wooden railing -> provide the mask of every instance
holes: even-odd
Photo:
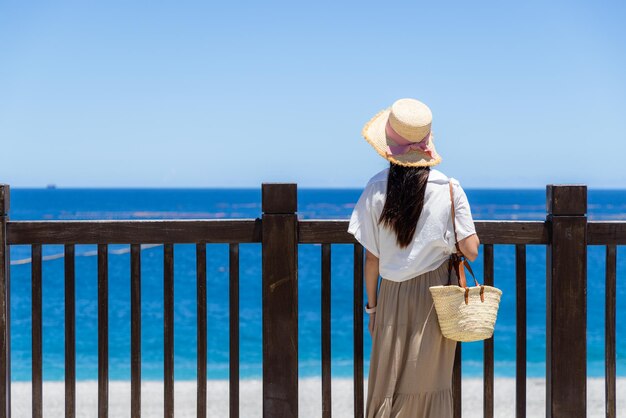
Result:
[[[0,409],[2,416],[11,417],[10,377],[10,288],[9,249],[11,245],[32,245],[32,336],[32,396],[33,416],[42,417],[41,248],[42,244],[63,244],[65,249],[65,417],[75,417],[75,348],[74,245],[98,243],[98,417],[108,417],[108,377],[107,270],[108,244],[131,244],[131,417],[141,417],[141,289],[140,243],[162,243],[164,247],[164,417],[174,417],[173,342],[173,244],[178,243],[196,243],[198,370],[197,403],[198,417],[206,417],[206,244],[229,243],[230,288],[230,417],[239,417],[239,243],[262,243],[263,387],[263,417],[298,417],[298,244],[321,244],[322,383],[322,417],[331,417],[331,357],[330,308],[331,244],[352,244],[354,261],[354,417],[364,417],[363,364],[363,283],[364,249],[347,231],[348,220],[297,220],[297,184],[262,183],[262,217],[254,219],[219,220],[48,221],[9,221],[9,185],[0,185],[0,370]],[[615,325],[616,245],[626,244],[626,222],[587,222],[587,186],[551,186],[547,186],[546,221],[476,221],[476,227],[483,246],[484,284],[493,285],[494,244],[515,244],[516,276],[516,416],[526,417],[526,245],[545,245],[547,252],[546,287],[546,417],[586,417],[586,308],[587,245],[606,245],[606,376],[605,399],[607,417],[616,417],[615,380]],[[494,417],[494,337],[484,340],[484,417]],[[457,346],[453,377],[455,417],[461,417],[461,342]]]

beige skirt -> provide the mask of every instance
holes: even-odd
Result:
[[[456,341],[444,337],[441,333],[429,286],[448,284],[448,264],[447,260],[441,266],[434,270],[401,282],[382,279],[377,299],[377,309],[372,338],[372,348],[370,358],[366,412],[366,418],[402,418],[428,417],[447,418],[453,416],[452,375],[455,355]],[[452,284],[456,281],[456,272],[452,271]]]

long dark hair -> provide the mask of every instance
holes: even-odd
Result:
[[[378,223],[387,226],[396,233],[398,247],[405,248],[412,242],[415,232],[418,220],[423,208],[425,193],[430,167],[421,167],[403,166],[390,162],[388,177],[385,203],[381,214]]]

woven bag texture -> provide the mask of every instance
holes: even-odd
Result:
[[[438,286],[431,286],[429,289],[432,295],[442,334],[447,338],[454,340],[467,342],[481,340],[492,337],[497,316],[502,291],[495,287],[484,285],[484,302],[480,297],[480,286],[469,287],[468,304],[465,303],[465,289],[457,285],[442,285]]]

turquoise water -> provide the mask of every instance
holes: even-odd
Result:
[[[10,216],[12,220],[82,219],[232,218],[253,218],[261,216],[261,193],[258,189],[12,189]],[[261,267],[261,247],[256,244],[240,244],[240,378],[262,378]],[[175,244],[174,249],[175,266],[174,311],[175,379],[196,379],[196,332],[195,251],[193,244]],[[321,373],[321,330],[320,245],[299,244],[299,376],[315,376]],[[130,379],[130,263],[128,245],[110,245],[109,253],[109,379]],[[97,378],[97,269],[94,245],[79,245],[76,249],[76,373],[79,380]],[[228,244],[209,244],[207,248],[208,378],[228,379]],[[45,244],[43,270],[43,373],[46,380],[62,380],[64,376],[64,345],[63,246]],[[351,245],[332,244],[332,291],[331,330],[332,372],[334,377],[351,376],[353,369],[352,320],[353,250]],[[163,315],[162,246],[142,250],[142,379],[163,379]],[[11,250],[11,347],[13,380],[31,380],[31,271],[29,246],[14,246]],[[515,376],[515,293],[514,246],[495,245],[494,282],[503,292],[494,340],[495,376]],[[528,376],[545,376],[545,246],[528,246],[527,253],[527,336]],[[473,190],[466,191],[476,220],[491,219],[545,220],[545,190]],[[588,375],[603,376],[604,369],[604,247],[590,247],[588,255]],[[300,219],[325,218],[348,219],[361,189],[299,189],[298,194],[298,212]],[[626,376],[626,286],[626,258],[623,247],[618,247],[617,324],[617,375]],[[626,191],[603,191],[589,190],[589,220],[626,220]],[[463,343],[463,376],[482,375],[483,342]],[[371,342],[364,317],[364,372],[367,377]],[[473,266],[482,282],[482,254]]]

